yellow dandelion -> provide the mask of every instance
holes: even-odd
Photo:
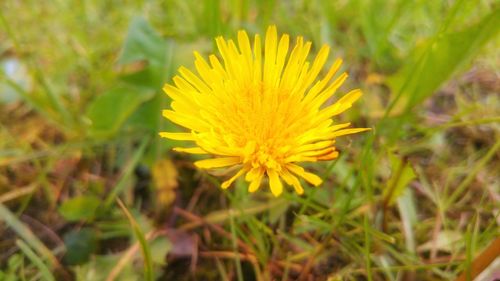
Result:
[[[222,60],[213,55],[209,55],[209,63],[195,51],[196,74],[184,67],[179,68],[180,75],[173,78],[174,85],[165,84],[164,90],[172,100],[171,110],[163,110],[163,116],[175,123],[190,130],[190,133],[162,132],[159,136],[175,140],[193,141],[195,146],[187,148],[175,147],[175,151],[197,154],[208,154],[211,158],[194,162],[196,166],[203,169],[212,169],[236,166],[240,170],[220,186],[225,189],[229,187],[236,179],[244,175],[249,184],[248,191],[253,192],[259,189],[263,180],[267,177],[272,194],[279,196],[283,190],[282,180],[299,194],[304,192],[299,177],[317,187],[323,182],[320,177],[303,169],[298,163],[331,160],[339,157],[334,145],[336,137],[365,131],[367,128],[348,128],[350,123],[334,124],[331,118],[347,110],[362,94],[359,89],[352,90],[333,104],[326,103],[347,78],[346,72],[332,80],[342,64],[341,58],[336,60],[321,80],[316,79],[328,57],[329,47],[323,45],[311,65],[306,59],[312,44],[299,36],[289,54],[289,35],[285,34],[278,39],[276,27],[271,25],[267,31],[263,50],[260,35],[255,35],[252,47],[246,31],[238,31],[237,43],[218,36],[215,40]]]

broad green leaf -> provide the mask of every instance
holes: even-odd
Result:
[[[99,96],[88,108],[87,115],[91,122],[90,134],[94,136],[104,138],[112,136],[127,122],[134,127],[146,128],[157,132],[161,115],[161,105],[154,97],[159,94],[169,68],[168,64],[171,51],[170,45],[149,24],[143,17],[137,17],[132,20],[118,61],[119,65],[125,68],[129,65],[136,64],[140,66],[136,71],[128,72],[120,77],[122,84]]]
[[[150,88],[159,92],[169,71],[168,67],[171,55],[171,43],[161,37],[159,33],[154,30],[145,19],[141,17],[137,17],[132,20],[128,32],[121,54],[118,60],[118,64],[122,66],[144,62],[143,67],[134,72],[122,76],[122,80],[132,84]]]
[[[125,42],[120,56],[118,59],[118,64],[127,64],[143,60],[151,62],[159,63],[164,61],[166,57],[165,41],[149,24],[143,17],[136,17],[131,22]]]
[[[161,36],[144,18],[139,17],[132,20],[128,32],[120,57],[118,60],[118,64],[125,67],[130,64],[136,64],[144,61],[143,67],[134,72],[128,73],[121,76],[120,80],[128,84],[137,85],[151,90],[154,94],[147,101],[136,108],[131,117],[127,122],[132,127],[146,129],[154,133],[161,131],[161,110],[165,108],[168,101],[168,97],[162,93],[161,89],[171,72],[171,63],[173,51],[173,46],[172,42],[164,39]]]
[[[70,232],[64,235],[64,243],[66,248],[66,252],[63,258],[65,263],[65,264],[72,265],[82,264],[88,262],[91,256],[97,248],[97,238],[96,231],[91,228],[87,228],[77,229]]]
[[[58,211],[66,220],[71,221],[75,221],[91,219],[95,216],[96,211],[102,201],[98,197],[90,195],[84,195],[82,196],[75,197],[66,201],[59,207]]]
[[[158,92],[153,98],[140,105],[127,121],[127,126],[138,129],[146,130],[156,135],[161,131],[173,130],[174,126],[162,116],[162,110],[168,107],[169,98],[165,95]],[[170,141],[166,139],[162,139],[163,142],[164,140]],[[169,128],[167,129],[167,125]]]
[[[391,163],[392,173],[387,185],[383,191],[384,205],[393,205],[396,201],[403,193],[409,184],[416,176],[411,166],[408,162],[403,160],[399,158],[394,155],[390,155],[390,159]]]
[[[127,86],[120,86],[112,89],[97,97],[88,107],[86,115],[89,119],[91,123],[90,128],[90,134],[96,137],[106,138],[111,136],[118,132],[118,131],[123,124],[138,107],[153,96],[153,92],[142,88]]]
[[[401,96],[394,105],[395,108],[410,110],[431,95],[453,74],[462,66],[467,63],[476,55],[484,45],[497,35],[500,28],[500,8],[497,8],[486,16],[482,18],[479,22],[469,27],[457,32],[437,34],[437,37],[429,39],[416,47],[402,69],[389,79],[389,85],[394,95],[393,99],[401,93]]]

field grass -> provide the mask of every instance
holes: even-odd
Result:
[[[416,1],[397,0],[309,1],[244,0],[164,1],[61,1],[5,0],[0,2],[0,280],[403,280],[473,280],[495,280],[499,278],[500,226],[500,4],[492,0]],[[350,76],[340,93],[359,87],[365,93],[359,102],[333,121],[372,128],[370,132],[339,138],[337,146],[341,153],[337,160],[307,166],[325,181],[320,187],[308,187],[302,197],[289,189],[276,199],[266,187],[252,194],[243,180],[227,190],[219,189],[223,176],[194,168],[193,157],[170,150],[179,143],[158,137],[158,131],[182,130],[161,116],[161,110],[169,107],[170,100],[161,90],[181,65],[193,68],[193,50],[205,55],[216,53],[215,36],[235,38],[237,30],[263,34],[269,24],[275,24],[280,34],[300,35],[313,42],[313,55],[323,43],[331,46],[333,55],[327,65],[340,56]]]

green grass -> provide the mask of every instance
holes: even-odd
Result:
[[[491,0],[423,1],[388,0],[316,1],[213,0],[207,1],[48,1],[1,1],[0,7],[0,280],[93,280],[215,280],[452,280],[494,270],[486,266],[499,251],[492,248],[499,234],[500,101],[498,72],[500,16],[499,4]],[[359,87],[365,92],[360,102],[334,122],[352,122],[355,127],[371,127],[372,131],[338,139],[340,157],[334,161],[307,166],[325,180],[320,188],[307,187],[303,197],[288,190],[276,200],[266,188],[249,195],[244,182],[238,182],[226,192],[218,187],[222,178],[194,169],[191,157],[171,152],[174,142],[158,138],[158,131],[181,130],[161,117],[161,110],[169,107],[169,98],[160,91],[180,66],[193,67],[193,50],[206,55],[216,52],[214,36],[236,37],[237,29],[262,34],[269,24],[276,24],[279,33],[304,36],[313,42],[312,54],[324,43],[333,47],[329,65],[340,56],[350,76],[340,92]],[[154,170],[167,160],[174,165],[158,174]]]

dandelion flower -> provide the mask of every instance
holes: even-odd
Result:
[[[173,77],[174,85],[166,84],[163,89],[172,100],[171,110],[163,110],[163,116],[190,131],[185,133],[171,132],[161,132],[159,136],[171,139],[195,142],[193,147],[178,147],[173,150],[194,154],[206,154],[211,158],[194,162],[196,166],[203,169],[210,169],[236,167],[237,172],[220,186],[225,189],[242,175],[249,183],[248,192],[255,192],[267,178],[272,195],[279,196],[283,191],[283,182],[293,187],[298,194],[304,193],[299,177],[316,187],[323,182],[320,177],[303,169],[298,163],[331,160],[339,157],[334,145],[336,137],[361,132],[367,128],[348,128],[350,123],[335,124],[331,118],[348,109],[362,94],[359,89],[351,91],[332,104],[326,103],[347,78],[347,74],[343,73],[334,78],[342,63],[340,59],[336,60],[323,78],[317,79],[328,57],[329,47],[325,45],[319,51],[312,64],[306,60],[312,44],[299,36],[291,49],[289,35],[285,34],[278,38],[276,26],[269,26],[262,46],[260,35],[255,35],[252,46],[246,31],[238,31],[237,42],[219,37],[215,39],[222,61],[216,55],[210,55],[207,62],[199,53],[194,52],[197,75],[184,67],[179,68],[180,75]]]

